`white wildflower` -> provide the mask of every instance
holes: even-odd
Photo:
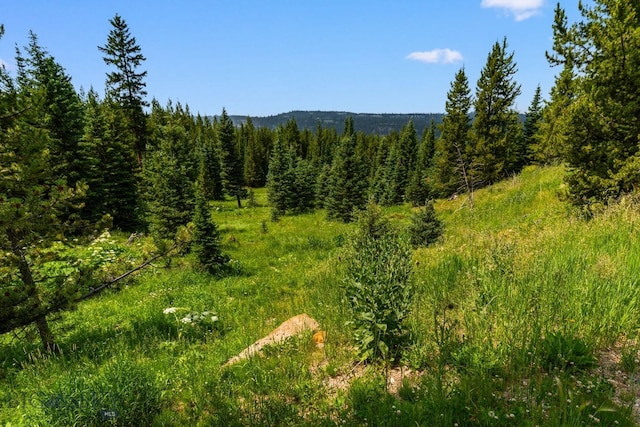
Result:
[[[163,310],[163,314],[171,314],[176,312],[177,308],[175,307],[168,307]]]
[[[192,318],[189,316],[187,316],[181,319],[180,320],[181,323],[188,324],[192,323]]]
[[[219,320],[218,316],[212,316],[211,319],[212,322],[217,322]]]

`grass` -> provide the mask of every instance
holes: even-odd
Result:
[[[634,201],[624,201],[589,222],[576,218],[561,200],[563,168],[528,168],[520,175],[476,193],[474,210],[470,210],[464,199],[436,201],[435,208],[446,227],[443,239],[435,245],[416,250],[413,257],[417,289],[409,324],[412,344],[402,364],[415,375],[396,379],[396,390],[387,389],[393,374],[380,365],[358,365],[342,292],[342,247],[353,226],[327,221],[322,211],[271,221],[264,190],[255,190],[257,207],[237,210],[232,202],[215,204],[212,214],[222,234],[223,248],[233,259],[234,273],[220,279],[194,270],[190,254],[173,260],[168,266],[160,262],[120,289],[81,303],[75,311],[63,314],[51,324],[62,350],[57,356],[43,353],[31,331],[0,337],[0,422],[4,425],[72,425],[74,421],[87,425],[354,425],[519,425],[635,425],[631,410],[636,398],[633,388],[622,394],[611,385],[601,365],[600,354],[622,347],[618,368],[632,380],[637,373],[640,290],[637,285],[640,269],[640,210]],[[225,368],[221,365],[288,318],[304,312],[317,320],[328,335],[324,348],[316,348],[309,333],[267,349],[264,354]],[[395,226],[405,229],[413,210],[407,205],[384,210]],[[217,321],[183,323],[179,320],[190,313],[215,313]],[[177,308],[175,313],[162,313],[168,307]]]

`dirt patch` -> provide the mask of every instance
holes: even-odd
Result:
[[[640,368],[640,355],[638,343],[634,340],[620,340],[611,347],[601,352],[598,358],[597,366],[594,370],[596,374],[606,379],[614,387],[614,393],[613,402],[622,407],[627,407],[632,403],[632,414],[635,422],[640,426]],[[636,367],[635,372],[626,372],[623,368],[623,354],[627,357],[633,358],[632,362]]]

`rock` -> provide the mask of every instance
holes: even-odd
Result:
[[[314,331],[319,330],[319,323],[306,314],[301,314],[288,319],[266,336],[257,341],[245,349],[240,353],[227,361],[223,366],[228,366],[253,356],[259,353],[264,346],[282,342],[288,338],[299,334],[307,330]],[[322,342],[324,342],[325,332],[321,331],[322,335]],[[319,343],[317,342],[314,334],[314,342]]]
[[[318,331],[311,337],[318,348],[322,348],[324,345],[326,338],[326,331]]]

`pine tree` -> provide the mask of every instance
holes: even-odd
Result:
[[[212,220],[206,199],[201,188],[197,186],[196,193],[195,210],[193,218],[194,228],[192,244],[192,249],[196,255],[200,267],[210,273],[214,273],[219,272],[226,265],[230,258],[222,252],[221,245],[221,237],[218,229],[216,223]]]
[[[537,162],[545,164],[553,164],[561,162],[563,160],[567,145],[567,137],[568,131],[567,120],[569,108],[575,100],[576,92],[576,83],[573,65],[567,64],[556,78],[555,83],[551,90],[549,103],[542,109],[541,120],[538,122],[537,131],[533,136],[534,143],[531,148],[533,153],[534,158]]]
[[[406,191],[407,195],[407,199],[414,207],[423,204],[432,197],[432,190],[427,178],[427,171],[420,169],[416,169],[412,174]]]
[[[325,206],[329,218],[341,220],[345,222],[351,221],[354,210],[362,209],[365,205],[366,201],[366,193],[367,185],[365,172],[362,169],[360,160],[356,156],[355,148],[356,142],[354,136],[344,136],[335,153],[331,168],[327,182],[327,194],[325,202]]]
[[[214,200],[224,200],[224,192],[221,175],[221,166],[214,141],[204,137],[200,144],[200,157],[201,181],[202,189],[205,199],[209,201]]]
[[[123,18],[117,14],[109,21],[112,27],[109,33],[106,45],[97,47],[104,55],[103,60],[107,65],[115,67],[115,70],[107,73],[107,97],[112,99],[123,109],[130,131],[134,136],[134,147],[139,165],[142,165],[142,160],[146,147],[147,137],[146,116],[142,108],[149,104],[145,101],[146,92],[144,79],[147,75],[147,71],[138,71],[138,69],[146,59],[141,53],[141,49],[136,40],[130,33],[129,27]]]
[[[273,210],[273,218],[277,218],[287,212],[300,213],[311,210],[315,204],[315,185],[317,178],[312,165],[307,161],[297,157],[295,148],[277,139],[274,146],[269,167],[267,186],[267,192],[268,200]]]
[[[433,185],[435,194],[440,197],[448,197],[462,189],[473,190],[473,179],[470,174],[471,164],[471,157],[469,153],[471,149],[470,134],[471,124],[469,114],[472,102],[467,77],[463,68],[458,71],[447,95],[447,99],[440,137],[437,141],[433,161]]]
[[[387,160],[389,156],[391,147],[397,144],[398,132],[392,131],[391,133],[383,138],[378,145],[372,168],[373,174],[369,191],[370,196],[376,203],[380,203],[386,191],[387,183],[387,176],[389,173],[386,168]]]
[[[217,127],[217,135],[220,149],[221,163],[222,167],[221,176],[225,192],[237,200],[238,208],[242,208],[241,199],[246,198],[246,190],[244,187],[244,176],[243,165],[238,155],[235,140],[235,133],[234,126],[224,107]]]
[[[507,53],[507,42],[505,37],[501,43],[495,42],[477,83],[474,107],[475,113],[473,124],[473,161],[477,167],[473,171],[474,181],[487,185],[494,183],[516,171],[517,142],[521,133],[521,127],[518,114],[514,109],[515,100],[520,95],[520,87],[513,79],[517,70],[513,53]]]
[[[519,163],[516,168],[520,169],[533,161],[533,147],[536,143],[535,136],[538,132],[539,125],[542,119],[542,104],[541,89],[538,84],[531,103],[525,117],[522,141],[519,151]]]
[[[398,184],[401,198],[405,195],[406,189],[412,173],[415,169],[415,167],[418,157],[418,144],[417,133],[411,118],[408,123],[403,127],[400,133],[399,143],[400,157],[398,167],[399,180]]]
[[[18,50],[19,75],[18,79],[23,86],[28,86],[33,93],[39,95],[31,98],[33,106],[37,111],[38,123],[50,132],[50,147],[51,162],[54,174],[65,179],[70,186],[85,178],[84,172],[88,166],[80,152],[80,141],[82,136],[84,115],[82,102],[64,69],[48,52],[39,45],[37,37],[32,31],[29,36],[30,40],[27,49],[28,57],[22,59]]]
[[[411,202],[413,206],[420,206],[433,197],[433,192],[430,181],[429,174],[432,165],[435,148],[435,124],[432,119],[430,125],[423,133],[422,140],[418,149],[417,159],[410,177],[406,192],[407,200]]]
[[[403,185],[405,180],[406,167],[405,160],[403,157],[402,148],[398,139],[389,149],[389,153],[386,159],[382,176],[382,190],[380,196],[379,203],[384,206],[390,206],[396,204],[401,203],[404,195],[404,189]]]
[[[572,67],[574,73],[580,77],[576,79],[576,97],[569,107],[564,122],[566,126],[566,141],[565,158],[570,168],[570,173],[567,179],[570,201],[590,214],[599,206],[607,203],[627,193],[636,192],[640,179],[640,148],[638,144],[640,108],[640,80],[637,75],[640,68],[640,5],[637,1],[625,2],[610,0],[595,0],[592,6],[578,4],[583,19],[567,28],[565,12],[557,5],[554,25],[554,55],[548,56],[552,63]]]
[[[155,235],[168,239],[173,237],[179,226],[187,224],[193,218],[194,200],[194,185],[199,173],[204,172],[199,169],[200,163],[194,140],[185,128],[181,116],[181,110],[170,111],[170,117],[167,123],[161,130],[161,136],[158,147],[150,151],[145,161],[144,175],[145,183],[145,199],[148,211],[149,230]]]
[[[436,136],[436,125],[433,119],[430,122],[429,127],[424,130],[418,154],[418,161],[417,168],[427,171],[432,167],[435,152]]]
[[[121,109],[108,100],[100,101],[96,92],[92,88],[87,95],[85,106],[85,126],[81,143],[83,155],[88,161],[89,165],[85,173],[88,186],[86,203],[82,213],[84,218],[95,221],[108,214],[112,217],[114,227],[128,231],[138,230],[142,223],[142,212],[136,172],[137,167],[132,142],[132,135],[125,125],[126,121]]]
[[[296,163],[294,172],[295,182],[295,202],[293,208],[294,213],[304,213],[312,210],[316,204],[315,187],[318,177],[315,167],[307,160],[303,159],[298,159]]]
[[[293,161],[292,150],[278,138],[274,144],[269,164],[269,170],[267,178],[267,195],[268,201],[272,208],[274,217],[278,217],[285,214],[287,210],[291,209],[294,200],[295,182],[295,170],[293,166]]]
[[[255,130],[250,117],[248,117],[246,127],[252,131],[247,132],[247,138],[244,157],[244,177],[246,184],[250,187],[261,187],[265,185],[268,166],[265,168],[265,161],[268,151],[268,147],[265,147],[262,138],[259,134],[259,131]]]
[[[0,271],[0,333],[6,333],[16,328],[35,323],[44,347],[48,350],[54,349],[54,337],[46,318],[52,312],[70,308],[82,285],[81,277],[77,276],[55,278],[38,276],[38,265],[43,262],[42,250],[51,247],[54,241],[62,241],[68,224],[62,218],[76,198],[82,195],[84,188],[80,185],[75,188],[68,187],[64,179],[54,175],[49,148],[52,144],[49,131],[39,125],[39,111],[34,106],[43,95],[43,88],[18,85],[10,78],[4,67],[0,67],[0,247],[4,248],[0,255],[0,263],[3,267]],[[0,24],[0,39],[5,31]]]
[[[436,242],[444,232],[444,225],[438,218],[432,201],[427,201],[423,207],[422,207],[411,216],[411,223],[409,227],[409,234],[410,242],[414,248],[422,247],[426,247]]]

